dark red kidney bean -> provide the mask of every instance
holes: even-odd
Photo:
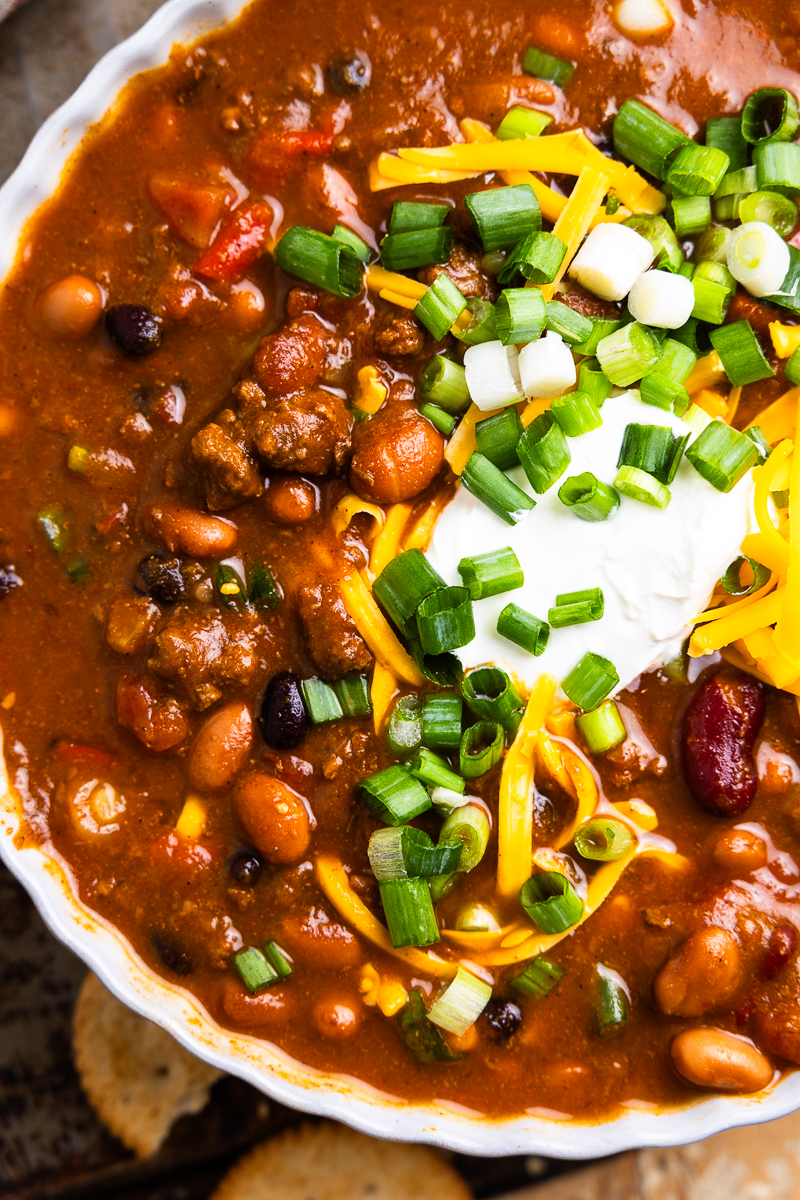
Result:
[[[760,682],[745,674],[723,669],[707,680],[696,693],[684,714],[681,741],[684,776],[691,792],[700,807],[717,816],[730,817],[744,812],[753,800],[757,783],[757,773],[753,756],[754,743],[765,714],[764,687]]]
[[[128,355],[139,357],[158,349],[162,341],[163,323],[161,319],[144,306],[136,304],[120,304],[109,309],[106,314],[106,328],[113,341]]]
[[[279,750],[293,748],[302,741],[307,731],[308,723],[297,676],[287,670],[274,675],[267,686],[262,703],[260,715],[258,719],[262,734],[267,745]]]
[[[770,937],[765,957],[762,966],[762,973],[768,979],[774,978],[788,963],[797,949],[797,933],[794,927],[787,923],[782,923],[774,929]]]

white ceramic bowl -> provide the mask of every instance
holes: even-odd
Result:
[[[164,1028],[194,1054],[225,1071],[240,1076],[270,1096],[294,1108],[344,1121],[367,1133],[391,1139],[426,1142],[477,1155],[537,1154],[568,1158],[603,1156],[634,1147],[681,1145],[731,1127],[768,1121],[800,1107],[800,1073],[793,1074],[760,1099],[718,1096],[681,1109],[662,1113],[635,1107],[613,1120],[591,1124],[529,1116],[494,1121],[451,1103],[414,1105],[371,1089],[355,1078],[318,1072],[294,1060],[266,1042],[221,1029],[187,990],[167,983],[143,963],[119,931],[80,903],[69,867],[53,847],[23,848],[17,844],[21,807],[7,780],[0,736],[0,854],[30,894],[51,931],[85,961],[120,1001]],[[139,72],[165,63],[174,43],[186,44],[237,15],[244,6],[243,0],[169,0],[139,32],[102,59],[75,94],[41,128],[17,171],[0,191],[0,278],[10,271],[24,225],[36,208],[55,191],[66,163],[88,129],[111,107],[124,84]],[[535,1086],[532,1082],[531,1103],[535,1105]]]

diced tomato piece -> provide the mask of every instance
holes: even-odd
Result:
[[[251,145],[247,154],[247,168],[263,187],[283,181],[289,171],[299,164],[303,157],[324,157],[332,149],[336,134],[333,127],[292,132],[271,131],[260,134]]]
[[[205,249],[209,244],[216,228],[223,216],[231,191],[223,186],[200,182],[184,175],[162,172],[152,176],[149,181],[149,187],[152,198],[161,210],[176,234],[189,244],[198,249]]]
[[[94,765],[99,768],[110,768],[115,763],[116,759],[114,755],[97,748],[76,743],[61,741],[57,745],[57,752],[62,759],[68,762],[81,762]]]
[[[193,842],[181,837],[172,830],[158,836],[150,845],[151,859],[163,869],[165,874],[177,882],[188,882],[194,876],[207,870],[224,859],[225,852],[222,846],[212,842]]]
[[[200,257],[194,266],[194,273],[221,282],[237,282],[242,279],[248,270],[262,255],[265,249],[273,217],[271,207],[264,202],[256,202],[242,206],[234,212],[215,238],[213,243]]]

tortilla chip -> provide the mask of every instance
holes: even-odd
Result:
[[[212,1196],[212,1200],[471,1200],[471,1193],[462,1179],[435,1151],[424,1147],[376,1140],[339,1125],[326,1122],[288,1130],[253,1149],[233,1167]]]
[[[83,1089],[102,1123],[126,1146],[142,1158],[152,1155],[160,1148],[175,1121],[182,1115],[199,1112],[208,1103],[210,1086],[224,1073],[197,1059],[180,1046],[169,1034],[131,1011],[113,997],[90,972],[84,980],[73,1017],[73,1054]]]

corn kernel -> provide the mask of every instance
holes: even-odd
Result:
[[[377,971],[371,963],[368,963],[363,966],[359,987],[363,1002],[369,1007],[374,1007],[378,1002],[378,996],[380,985],[380,978]]]
[[[381,380],[377,369],[373,366],[367,365],[359,370],[357,377],[358,383],[358,389],[353,404],[360,410],[370,415],[377,413],[382,406],[388,394],[388,390],[386,386]]]
[[[790,326],[784,325],[779,322],[770,322],[769,327],[770,334],[776,355],[780,358],[789,358],[794,351],[800,347],[800,325]]]
[[[185,839],[194,841],[198,839],[205,828],[207,813],[205,806],[195,797],[189,797],[185,802],[175,826],[175,832]]]
[[[384,1016],[391,1017],[401,1010],[407,1002],[408,995],[404,987],[396,982],[385,982],[380,985],[377,994],[377,1005]]]

